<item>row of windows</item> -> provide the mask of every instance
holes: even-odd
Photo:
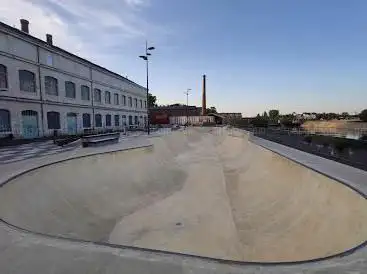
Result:
[[[47,114],[48,128],[51,129],[60,129],[60,114],[57,112],[48,112]],[[85,114],[82,114],[83,128],[90,128],[91,126],[91,114],[87,113],[83,113]],[[121,115],[122,121],[120,125],[120,115],[114,115],[113,118],[114,126],[126,125],[126,115]],[[128,118],[129,125],[133,125],[134,120],[134,124],[139,125],[138,124],[142,123],[143,116],[140,116],[140,122],[138,116],[135,116],[129,115]],[[103,118],[101,114],[95,114],[95,127],[102,127],[103,121],[102,123]],[[112,125],[112,115],[110,114],[106,114],[105,117],[105,126],[107,127],[111,127]],[[76,118],[77,114],[75,113],[69,113],[68,112],[67,117],[75,116]]]
[[[7,132],[11,131],[11,123],[10,114],[9,110],[0,109],[0,132]],[[61,129],[60,120],[60,112],[51,111],[47,113],[47,125],[48,129]],[[91,114],[87,113],[83,113],[82,116],[83,128],[90,128],[92,123],[91,122]],[[120,125],[120,115],[114,115],[114,126],[126,125],[126,115],[122,115],[121,118],[122,121]],[[133,120],[135,125],[142,123],[143,116],[140,116],[140,122],[138,116],[129,115],[128,118],[129,125],[133,125]],[[102,127],[102,114],[95,114],[95,127]],[[112,114],[105,114],[105,127],[112,127]],[[22,112],[22,116],[33,116],[38,117],[38,113],[32,110],[26,110]],[[76,124],[77,113],[67,113],[67,121],[75,119],[75,128]],[[146,117],[144,117],[144,124],[146,121]],[[36,122],[39,122],[37,117]]]
[[[19,70],[19,76],[20,90],[27,92],[36,92],[36,82],[34,73],[26,70]],[[45,86],[45,90],[46,94],[57,96],[59,95],[59,90],[58,81],[56,78],[49,76],[44,76]],[[8,89],[7,73],[7,69],[5,65],[0,64],[0,89]],[[70,81],[65,81],[65,97],[72,98],[76,98],[76,84]],[[88,101],[90,100],[90,88],[85,85],[81,85],[81,99]],[[102,102],[102,93],[100,89],[94,88],[94,102]],[[109,91],[105,91],[104,96],[104,100],[106,104],[111,104],[111,94]],[[143,108],[143,100],[134,98],[134,108]],[[113,102],[116,105],[120,105],[120,98],[118,93],[114,93]],[[126,96],[122,95],[121,105],[126,106]],[[132,97],[128,96],[128,106],[133,107]],[[144,101],[144,108],[146,108],[146,101]]]

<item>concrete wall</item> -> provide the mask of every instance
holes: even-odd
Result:
[[[47,128],[47,112],[52,110],[60,113],[61,133],[66,133],[66,114],[72,112],[77,114],[77,120],[78,132],[82,132],[82,113],[90,113],[92,117],[92,128],[94,124],[93,112],[102,114],[103,125],[105,128],[105,115],[110,114],[112,118],[112,125],[114,125],[114,115],[119,115],[121,125],[123,115],[139,116],[139,121],[144,121],[144,117],[147,117],[146,104],[146,89],[120,76],[114,74],[100,67],[44,44],[28,36],[23,37],[15,32],[0,26],[0,64],[7,66],[7,75],[8,89],[0,89],[0,109],[10,110],[12,132],[2,132],[2,135],[12,133],[15,137],[22,138],[22,122],[21,113],[24,109],[37,111],[38,115],[40,136],[49,134],[53,131]],[[20,91],[19,78],[19,70],[27,70],[35,73],[36,93]],[[46,94],[45,87],[45,76],[52,76],[58,80],[58,96]],[[65,97],[65,81],[72,81],[75,85],[76,98]],[[81,100],[81,85],[89,86],[90,92],[90,100]],[[101,89],[101,102],[94,102],[94,88]],[[105,91],[109,91],[111,95],[111,103],[105,103]],[[118,94],[119,104],[114,103],[114,94]],[[133,105],[129,106],[127,97],[132,97]],[[123,96],[126,96],[126,104],[123,104]],[[134,104],[136,98],[139,105]],[[139,103],[142,99],[142,107]],[[142,122],[138,123],[142,126]]]

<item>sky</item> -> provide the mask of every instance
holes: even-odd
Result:
[[[145,52],[145,40],[155,48],[150,59],[150,90],[157,98],[159,104],[186,103],[185,91],[190,87],[189,104],[201,106],[202,75],[207,74],[207,107],[215,106],[219,112],[240,112],[247,117],[271,109],[279,109],[281,113],[302,112],[359,112],[367,106],[367,1],[361,0],[131,0],[0,0],[0,21],[19,28],[19,18],[30,20],[30,34],[45,40],[45,33],[53,34],[54,44],[122,75],[145,86],[145,63],[137,57]]]

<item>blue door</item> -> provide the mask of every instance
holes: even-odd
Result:
[[[22,134],[24,138],[35,138],[39,136],[38,119],[38,114],[36,111],[30,110],[24,110],[26,111],[22,111],[21,116],[22,114]]]
[[[68,113],[67,116],[67,130],[68,134],[73,135],[75,135],[77,132],[77,114],[75,113]]]

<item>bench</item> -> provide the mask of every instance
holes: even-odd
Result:
[[[59,146],[65,146],[74,142],[80,139],[80,136],[69,136],[67,137],[66,137],[54,140],[54,143]]]
[[[102,144],[117,142],[118,141],[120,137],[120,133],[119,132],[116,132],[112,133],[108,133],[100,134],[85,136],[82,139],[82,146],[85,147],[97,145]]]

